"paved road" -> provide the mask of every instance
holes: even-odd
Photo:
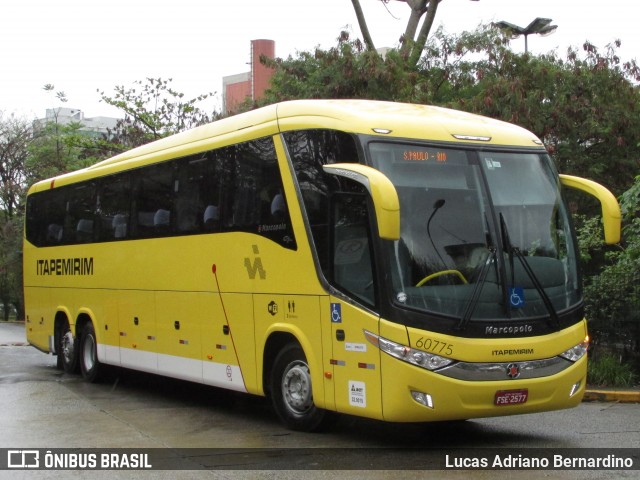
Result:
[[[268,402],[264,399],[128,371],[116,371],[101,384],[86,384],[79,377],[62,373],[55,368],[55,358],[25,345],[22,324],[0,324],[0,448],[106,448],[163,449],[175,464],[175,455],[181,455],[180,465],[187,469],[225,465],[228,470],[165,472],[135,472],[135,478],[272,478],[277,471],[279,478],[360,478],[366,469],[368,479],[391,478],[384,469],[410,468],[402,478],[462,478],[466,479],[523,478],[640,478],[640,470],[623,472],[591,471],[464,471],[445,470],[436,472],[428,469],[443,463],[443,453],[468,455],[482,448],[494,448],[503,453],[516,452],[520,449],[635,448],[636,461],[640,463],[640,404],[584,403],[576,409],[542,414],[427,425],[394,425],[343,416],[330,431],[322,434],[307,434],[288,431],[279,424]],[[67,471],[45,472],[0,472],[0,478],[89,478],[89,472]],[[90,472],[91,478],[132,478],[132,472]],[[181,450],[194,448],[227,450],[188,451],[185,456]],[[339,471],[335,469],[355,467],[362,471]]]

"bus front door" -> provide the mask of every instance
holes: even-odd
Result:
[[[333,380],[336,410],[340,412],[380,419],[382,414],[380,370],[380,351],[367,341],[363,332],[367,330],[377,332],[379,317],[353,305],[334,297],[330,297],[329,313],[332,329],[332,354],[330,362],[333,368]]]

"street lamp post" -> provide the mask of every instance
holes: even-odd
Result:
[[[552,21],[551,19],[538,17],[534,20],[525,28],[521,27],[505,21],[500,21],[494,24],[495,26],[506,31],[514,38],[524,35],[525,41],[525,54],[528,54],[528,35],[533,34],[538,34],[542,36],[546,36],[551,34],[557,29],[557,25],[550,25]]]

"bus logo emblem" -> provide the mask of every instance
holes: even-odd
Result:
[[[247,270],[248,275],[251,280],[255,279],[257,273],[262,280],[266,279],[266,272],[263,267],[262,263],[261,258],[256,255],[259,255],[259,250],[257,245],[252,245],[253,253],[256,257],[254,258],[252,263],[250,258],[247,256],[244,260],[244,265]]]
[[[517,364],[509,364],[507,367],[506,372],[508,377],[512,379],[515,379],[519,377],[521,372],[520,371],[520,366]]]

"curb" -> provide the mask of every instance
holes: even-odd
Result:
[[[640,391],[626,391],[604,390],[587,390],[584,395],[583,400],[585,402],[608,402],[631,403],[640,403]]]

